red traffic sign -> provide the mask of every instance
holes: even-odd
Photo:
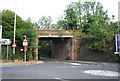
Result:
[[[23,46],[28,46],[28,40],[25,38],[23,41]]]
[[[28,47],[26,46],[24,46],[24,51],[28,51]]]
[[[17,44],[13,43],[12,47],[16,47],[16,45]]]
[[[26,38],[22,41],[24,42],[28,42],[28,40]]]

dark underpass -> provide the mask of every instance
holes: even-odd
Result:
[[[72,58],[71,54],[72,56],[72,37],[40,37],[39,40],[39,45],[38,54],[39,52],[38,57],[39,61],[41,57],[45,58],[60,59],[71,59]]]

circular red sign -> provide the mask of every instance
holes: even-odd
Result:
[[[13,43],[12,47],[16,47],[16,45],[17,44]]]

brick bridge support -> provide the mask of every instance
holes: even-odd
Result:
[[[72,31],[68,30],[70,31],[60,30],[39,30],[37,31],[38,35],[38,39],[37,39],[35,44],[38,45],[38,42],[42,39],[51,39],[52,41],[52,52],[51,57],[57,59],[70,59],[75,60],[77,58],[78,54],[78,50],[79,46],[78,44],[79,38],[80,36],[79,31]],[[35,58],[37,61],[39,57],[37,56],[39,55],[38,52],[38,47],[35,51]]]

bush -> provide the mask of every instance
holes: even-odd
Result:
[[[92,52],[93,51],[105,52],[105,44],[104,46],[103,42],[99,41],[96,42],[96,41],[92,42],[91,43],[89,46],[89,48]]]

